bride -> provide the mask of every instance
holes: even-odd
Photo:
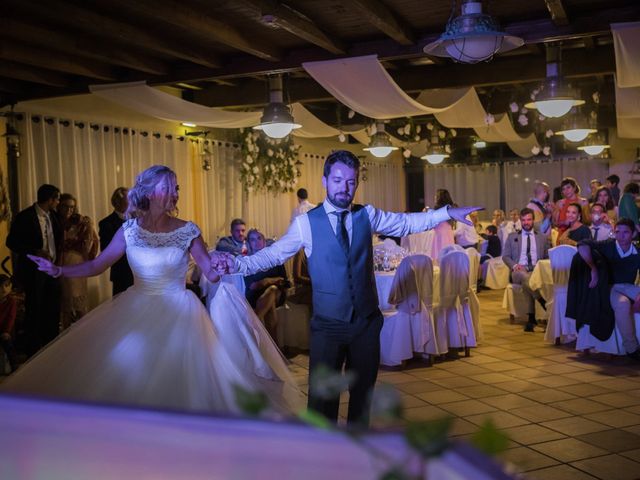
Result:
[[[211,283],[217,281],[227,261],[215,255],[210,259],[198,226],[175,217],[178,189],[175,173],[166,166],[152,166],[138,175],[135,185],[129,192],[129,218],[118,231],[109,245],[96,259],[72,266],[60,267],[43,258],[30,256],[40,270],[54,277],[85,277],[101,274],[125,253],[134,274],[134,286],[97,307],[31,359],[1,385],[1,390],[69,399],[194,411],[240,413],[235,400],[237,388],[266,393],[272,410],[279,414],[294,413],[302,404],[302,395],[295,385],[281,354],[243,296],[228,285],[221,284],[210,308],[215,315],[210,316],[198,298],[185,287],[185,277],[190,253]]]

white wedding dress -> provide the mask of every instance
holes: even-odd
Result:
[[[239,413],[234,385],[247,390],[267,393],[272,412],[286,415],[297,411],[303,405],[303,396],[295,384],[281,354],[243,296],[229,285],[221,284],[211,306],[212,317],[194,294],[184,288],[191,241],[200,235],[198,227],[190,222],[170,233],[151,233],[138,226],[136,220],[129,220],[123,225],[126,242],[126,254],[135,278],[134,286],[93,310],[30,360],[0,386],[0,390],[83,401],[194,411]]]

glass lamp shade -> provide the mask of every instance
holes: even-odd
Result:
[[[383,131],[379,131],[371,137],[370,145],[362,150],[369,152],[374,156],[378,158],[384,158],[388,156],[391,152],[399,148],[391,145],[388,135]]]
[[[566,140],[573,142],[578,142],[582,141],[587,138],[588,135],[597,131],[598,130],[586,128],[576,128],[573,129],[556,132],[556,134],[563,135]]]
[[[253,127],[254,129],[264,131],[265,134],[271,138],[276,138],[278,139],[286,137],[293,129],[301,128],[301,124],[296,124],[287,106],[280,102],[273,102],[265,107],[260,125]]]
[[[526,105],[530,108],[535,108],[539,110],[541,114],[546,117],[553,118],[561,117],[567,114],[575,104],[573,99],[551,99],[549,100],[536,101]]]
[[[583,151],[589,155],[595,156],[601,154],[604,150],[605,148],[609,148],[609,145],[606,145],[602,144],[600,145],[587,145],[579,146],[578,149]]]
[[[431,164],[436,165],[442,163],[445,159],[449,157],[449,155],[447,154],[435,153],[429,153],[420,158],[426,160]]]
[[[430,55],[445,57],[449,57],[458,62],[465,63],[476,63],[483,61],[490,60],[496,53],[508,51],[522,46],[524,42],[521,38],[509,35],[499,30],[497,23],[491,16],[482,13],[482,2],[473,0],[463,1],[461,8],[461,15],[452,19],[447,25],[444,33],[436,41],[424,46],[423,51]]]
[[[583,105],[585,101],[574,97],[574,93],[569,87],[565,86],[560,76],[548,77],[544,85],[543,89],[534,101],[525,104],[525,108],[531,108],[536,109],[544,116],[550,118],[558,118],[565,115],[575,106]]]

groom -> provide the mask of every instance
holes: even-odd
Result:
[[[333,421],[338,421],[339,396],[328,398],[320,393],[315,382],[319,365],[337,373],[341,372],[343,365],[355,374],[355,379],[349,390],[348,422],[367,425],[369,420],[368,397],[376,381],[379,361],[379,338],[383,317],[379,309],[373,269],[372,248],[372,233],[399,237],[433,228],[441,222],[452,219],[469,224],[466,215],[481,208],[477,207],[443,208],[425,213],[403,214],[385,212],[368,205],[352,204],[358,185],[360,162],[350,151],[338,150],[330,154],[325,161],[322,182],[327,194],[324,202],[308,212],[293,219],[285,235],[270,246],[251,256],[234,258],[235,269],[246,275],[282,264],[303,247],[307,256],[313,295],[313,315],[311,322],[309,399],[307,405]]]

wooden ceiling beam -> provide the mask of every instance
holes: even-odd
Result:
[[[118,78],[114,71],[108,66],[91,60],[83,59],[74,56],[56,53],[40,48],[29,47],[4,41],[0,41],[0,59],[12,61],[59,72],[83,76],[99,80],[114,81]]]
[[[358,10],[369,23],[373,25],[395,41],[402,45],[411,45],[415,43],[415,36],[411,29],[398,19],[383,3],[378,0],[349,0],[345,2]]]
[[[546,6],[551,16],[551,18],[555,25],[560,26],[565,26],[569,24],[569,20],[565,9],[562,0],[545,0]]]
[[[82,35],[68,35],[34,23],[3,17],[0,21],[0,35],[9,38],[25,43],[35,45],[46,45],[50,48],[82,57],[89,58],[155,75],[166,75],[169,71],[167,64],[148,56],[135,53],[113,44],[109,45],[102,41],[99,46],[97,39]]]
[[[133,1],[117,2],[123,9],[134,14],[182,29],[187,35],[200,38],[206,41],[215,42],[226,45],[259,58],[270,61],[277,61],[281,59],[282,53],[276,48],[263,41],[259,41],[244,35],[234,28],[203,10],[193,8],[188,5],[171,0],[165,0],[161,2],[154,0],[139,0]],[[113,0],[99,0],[112,8]]]
[[[187,47],[183,44],[166,40],[161,34],[155,35],[129,24],[78,6],[59,1],[53,2],[46,0],[32,0],[25,2],[18,0],[3,0],[12,10],[50,20],[66,25],[70,28],[80,30],[90,34],[115,40],[119,43],[128,47],[132,45],[147,50],[194,63],[209,68],[215,68],[221,65],[220,59],[208,50],[196,45],[191,45]]]
[[[70,84],[69,79],[64,76],[51,71],[40,69],[14,62],[0,60],[0,76],[2,77],[31,82],[43,85],[58,87],[68,87]]]
[[[403,91],[409,94],[415,94],[425,89],[473,86],[479,87],[486,86],[523,84],[542,81],[545,77],[545,56],[522,55],[495,59],[490,63],[481,63],[474,65],[451,63],[447,65],[431,65],[408,68],[389,72]],[[266,98],[261,83],[246,79],[234,88],[214,87],[193,93],[192,97],[193,101],[209,106],[224,107],[259,107],[265,104]],[[563,58],[563,70],[566,78],[579,78],[589,76],[614,74],[615,64],[612,46],[598,47],[592,52],[578,49],[565,52]],[[313,102],[336,101],[329,93],[312,79],[298,78],[289,78],[287,82],[287,92],[292,101]]]
[[[299,12],[288,6],[279,2],[272,0],[237,0],[252,10],[255,20],[264,25],[271,27],[280,28],[287,31],[295,36],[320,47],[334,54],[339,55],[345,54],[345,46],[339,41],[332,38],[316,26],[314,22]]]

